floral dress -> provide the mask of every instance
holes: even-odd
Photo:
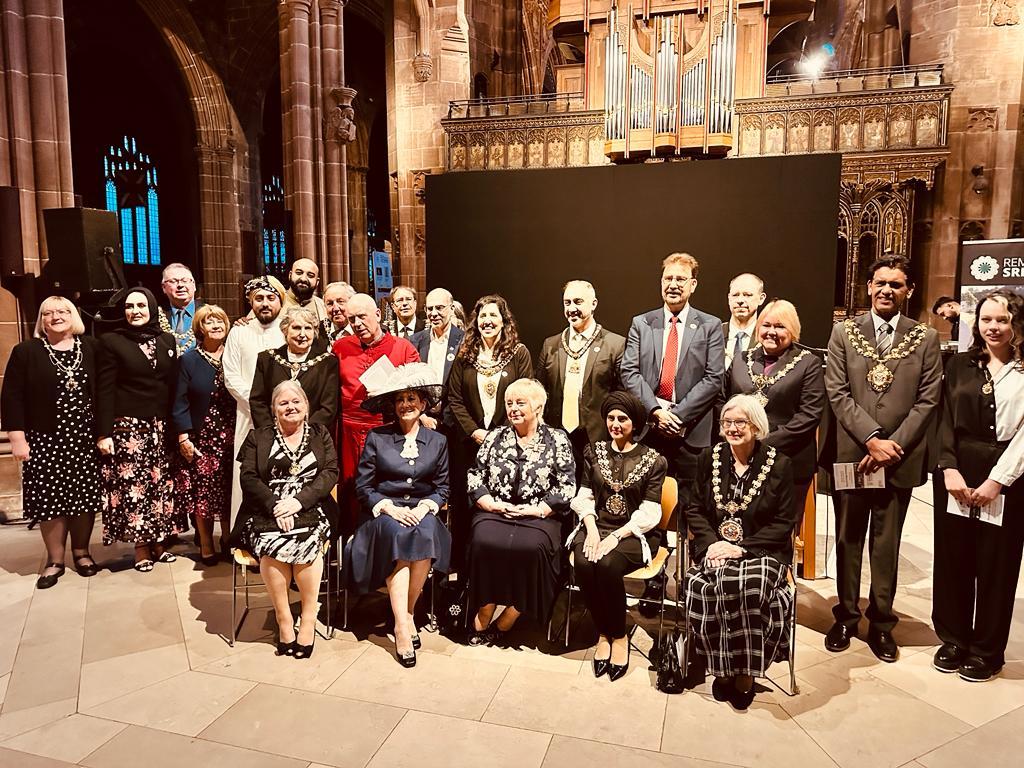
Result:
[[[102,472],[104,484],[103,543],[110,544],[116,541],[138,544],[161,541],[171,534],[178,533],[188,528],[186,515],[175,511],[173,496],[173,477],[171,472],[165,420],[156,418],[147,420],[134,417],[120,416],[114,420],[113,434],[114,454],[104,461]],[[138,345],[155,370],[156,364],[156,338]]]

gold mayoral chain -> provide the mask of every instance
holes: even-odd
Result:
[[[770,377],[763,374],[755,374],[752,369],[753,363],[753,353],[747,355],[747,372],[756,390],[752,395],[763,408],[767,406],[769,399],[765,391],[775,384],[784,377],[808,354],[808,350],[801,350],[782,370]],[[763,348],[762,344],[754,349]]]
[[[312,359],[308,359],[304,361],[294,362],[284,359],[275,350],[270,350],[269,355],[273,360],[290,371],[290,378],[295,381],[300,375],[316,365],[323,360],[333,355],[331,351],[323,353]]]
[[[300,462],[306,451],[309,441],[310,429],[308,421],[303,423],[303,430],[301,442],[295,451],[292,451],[288,445],[284,436],[275,421],[274,429],[277,440],[283,452],[290,461],[289,474],[293,477],[297,476],[301,470]]]
[[[471,362],[479,375],[487,380],[484,386],[485,391],[488,397],[494,397],[497,390],[497,383],[493,379],[511,360],[518,350],[521,344],[517,344],[506,357],[496,362],[488,364],[483,364],[478,359]]]
[[[569,372],[575,374],[580,372],[579,360],[585,357],[597,338],[601,330],[601,326],[599,324],[580,350],[575,352],[571,349],[568,342],[569,338],[569,329],[567,328],[563,333],[561,339],[562,347],[570,359]]]
[[[191,327],[183,333],[178,333],[173,330],[164,309],[162,307],[158,309],[159,323],[162,332],[169,333],[175,338],[176,350],[179,356],[185,351],[185,349],[191,346],[195,340],[194,332]]]
[[[722,491],[721,468],[721,454],[725,445],[720,443],[713,450],[712,490],[717,510],[727,513],[726,517],[719,525],[718,532],[722,539],[734,544],[743,540],[742,516],[765,481],[775,461],[776,449],[770,446],[766,447],[767,457],[758,474],[739,504],[734,501],[724,502]]]
[[[647,475],[659,456],[656,450],[648,450],[633,469],[621,483],[613,480],[610,465],[608,450],[608,443],[600,441],[595,444],[595,453],[602,476],[613,492],[604,505],[613,516],[622,516],[629,510],[624,498],[620,493],[623,489],[634,485]]]
[[[50,360],[54,367],[65,376],[64,387],[70,391],[77,389],[79,385],[79,381],[75,378],[75,374],[81,366],[83,361],[83,356],[80,339],[76,336],[74,339],[74,349],[75,353],[74,358],[70,365],[66,365],[61,362],[55,350],[48,342],[45,338],[41,338],[43,344],[47,351]]]
[[[889,361],[902,359],[912,354],[924,339],[928,326],[918,323],[906,334],[899,344],[890,349],[884,356],[880,356],[874,346],[863,335],[852,320],[845,320],[844,326],[851,344],[855,350],[870,360],[876,361],[874,366],[867,371],[866,379],[873,390],[880,394],[886,391],[895,379],[892,371],[884,364]]]

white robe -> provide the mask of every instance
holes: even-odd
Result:
[[[222,369],[226,387],[236,401],[236,422],[234,438],[233,480],[231,502],[231,522],[234,523],[241,503],[240,470],[237,454],[252,427],[249,399],[259,353],[266,350],[279,348],[286,343],[276,319],[267,327],[254,320],[245,325],[232,328],[226,341],[222,359]]]

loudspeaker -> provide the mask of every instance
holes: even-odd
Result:
[[[0,187],[0,275],[5,278],[14,275],[24,274],[23,245],[21,231],[20,200],[20,193],[17,188],[9,187]]]
[[[48,259],[44,274],[63,295],[116,291],[126,287],[123,271],[118,217],[115,212],[88,208],[61,208],[43,210],[47,241]]]

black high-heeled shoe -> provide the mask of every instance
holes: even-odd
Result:
[[[204,566],[211,567],[217,565],[221,560],[220,556],[216,553],[206,556],[200,555],[200,561]]]
[[[413,650],[403,653],[399,653],[396,648],[396,657],[401,665],[406,668],[413,668],[416,664],[416,651],[415,648]]]
[[[601,677],[609,671],[610,663],[609,659],[595,659],[593,661],[593,670],[595,678]]]
[[[315,642],[308,645],[299,644],[297,639],[294,644],[294,658],[299,659],[307,659],[312,656]]]
[[[50,562],[44,567],[49,568],[54,567],[59,569],[57,573],[39,576],[36,583],[36,588],[41,590],[50,588],[54,586],[65,571],[65,565],[62,563]]]
[[[609,668],[608,672],[609,680],[614,682],[622,677],[627,673],[629,666],[629,651],[627,647],[627,659],[625,665],[619,665],[609,662]]]
[[[412,642],[412,646],[414,650],[419,650],[421,647],[421,640],[419,634],[414,634],[411,638]]]
[[[294,656],[296,648],[296,641],[286,642],[278,640],[276,646],[277,644],[276,656]]]

